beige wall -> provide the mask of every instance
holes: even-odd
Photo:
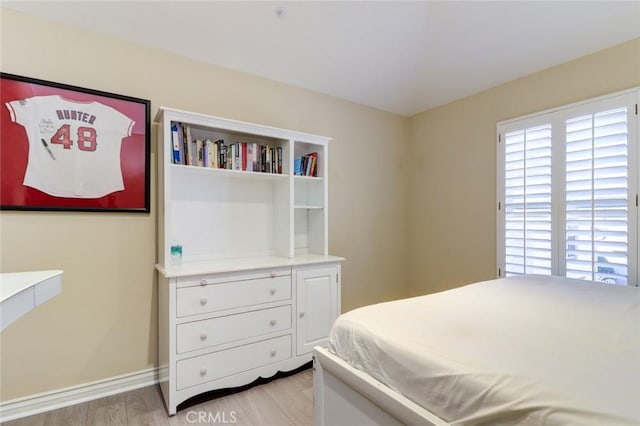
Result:
[[[34,18],[1,8],[1,70],[7,72],[148,99],[152,101],[152,118],[160,105],[334,137],[330,147],[330,253],[348,258],[343,267],[343,311],[371,303],[402,297],[407,295],[406,153],[408,142],[408,119],[301,89],[190,60],[155,50]],[[153,270],[155,259],[155,167],[152,171],[152,214],[55,213],[45,212],[1,212],[0,217],[0,270],[4,272],[43,269],[64,269],[63,293],[14,323],[0,334],[0,400],[7,400],[154,367],[156,360],[156,295]],[[155,147],[151,164],[155,165]]]
[[[412,117],[410,121],[410,234],[409,243],[410,265],[410,293],[416,295],[443,290],[479,280],[495,278],[496,272],[496,123],[503,120],[640,85],[640,38],[613,48],[558,66],[531,75]]]

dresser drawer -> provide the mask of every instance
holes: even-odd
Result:
[[[280,337],[259,342],[184,360],[177,362],[176,378],[177,382],[177,389],[179,390],[211,381],[287,359],[291,357],[291,335]]]
[[[177,304],[176,308],[177,316],[181,317],[234,308],[291,299],[291,275],[256,279],[218,283],[199,286],[177,288]]]
[[[249,312],[177,325],[177,352],[182,353],[220,344],[228,343],[291,328],[291,306],[280,307]]]

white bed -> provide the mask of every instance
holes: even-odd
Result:
[[[314,421],[316,425],[415,424],[440,425],[501,425],[524,424],[565,425],[640,425],[640,288],[600,284],[555,277],[525,276],[487,281],[436,294],[380,304],[354,310],[339,317],[331,331],[329,349],[316,348],[314,366]]]

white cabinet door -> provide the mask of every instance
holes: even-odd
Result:
[[[311,352],[314,346],[321,345],[326,346],[329,332],[339,313],[340,303],[340,278],[339,274],[340,266],[333,266],[310,269],[297,270],[295,274],[297,297],[297,314],[296,318],[297,342],[297,355]]]

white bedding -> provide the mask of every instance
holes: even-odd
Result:
[[[331,331],[329,349],[341,358],[452,424],[479,425],[533,424],[556,425],[640,425],[640,288],[592,283],[556,277],[524,276],[482,282],[440,293],[360,308],[339,317]]]

